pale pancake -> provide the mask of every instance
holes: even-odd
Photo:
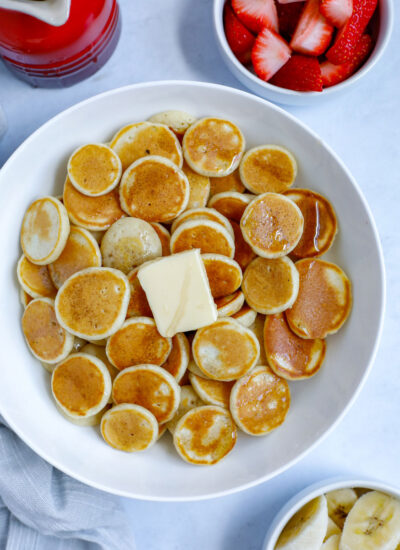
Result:
[[[121,327],[126,316],[130,295],[129,281],[122,272],[109,268],[88,268],[71,276],[59,290],[55,302],[57,319],[61,326],[73,334],[87,340],[100,340],[107,337]]]
[[[190,354],[190,346],[187,338],[184,333],[179,333],[172,337],[172,349],[166,361],[161,366],[168,371],[179,383],[186,371],[189,362]]]
[[[51,280],[47,265],[39,265],[31,263],[23,254],[18,262],[17,269],[17,274],[18,280],[22,288],[30,297],[34,298],[45,297],[54,298],[57,292],[57,290],[53,284],[52,280]]]
[[[143,316],[148,317],[152,317],[152,312],[150,307],[145,293],[142,287],[138,278],[138,273],[139,267],[132,270],[127,276],[130,284],[130,299],[127,313],[127,317]]]
[[[188,179],[183,171],[171,161],[159,156],[149,156],[137,160],[126,169],[121,180],[120,191],[120,201],[122,209],[131,216],[140,218],[149,222],[170,222],[186,209],[190,194],[190,187]]]
[[[69,236],[65,246],[60,256],[48,266],[50,276],[56,288],[59,289],[68,278],[75,273],[89,267],[101,267],[101,255],[99,247],[95,239],[87,230],[75,226],[71,226]]]
[[[279,377],[267,366],[259,366],[246,376],[237,381],[231,390],[230,403],[230,409],[235,422],[239,428],[249,435],[260,436],[265,435],[280,426],[284,421],[288,412],[290,404],[290,392],[289,387],[286,381]]]
[[[243,376],[256,365],[260,351],[259,343],[253,332],[236,321],[228,318],[218,320],[214,323],[198,330],[192,344],[192,351],[194,359],[198,367],[210,378],[215,380],[226,381],[234,380]]]
[[[208,207],[213,208],[229,219],[240,222],[243,213],[248,205],[256,196],[252,195],[231,191],[215,194],[208,202]]]
[[[101,241],[104,235],[105,231],[95,230],[88,230],[89,232],[100,246],[101,242]]]
[[[115,222],[126,215],[119,204],[119,189],[117,188],[107,194],[97,197],[89,197],[84,195],[74,188],[68,178],[67,179],[64,186],[63,201],[71,222],[76,225],[89,230],[98,231],[102,231],[107,229]]]
[[[285,196],[274,193],[266,193],[259,196],[249,204],[244,213],[241,220],[240,225],[244,239],[252,248],[254,252],[260,256],[268,258],[275,258],[283,256],[291,252],[297,245],[302,235],[304,223],[302,213],[296,204]]]
[[[238,263],[230,258],[217,254],[203,254],[202,259],[205,267],[213,298],[219,298],[233,293],[239,288],[242,282],[242,272]]]
[[[70,226],[67,211],[62,203],[53,197],[48,196],[37,200],[32,203],[26,211],[22,222],[21,233],[21,246],[26,257],[33,263],[40,265],[46,265],[57,259],[60,255],[66,243],[69,234]]]
[[[24,308],[26,308],[29,303],[34,299],[20,287],[20,301]]]
[[[185,161],[182,169],[188,180],[190,188],[190,195],[186,209],[190,209],[204,207],[206,207],[210,192],[210,181],[209,177],[194,172]]]
[[[245,188],[241,181],[240,177],[239,170],[237,170],[227,176],[214,178],[210,178],[210,197],[222,192],[231,191],[235,191],[240,193],[244,192]]]
[[[226,176],[233,172],[238,167],[245,148],[245,141],[243,135],[237,126],[231,122],[222,118],[202,118],[190,126],[186,132],[183,139],[183,153],[186,161],[193,170],[203,175],[213,177],[219,177]]]
[[[71,423],[77,426],[84,427],[92,427],[100,425],[103,416],[109,409],[111,405],[108,403],[105,407],[95,414],[91,416],[87,416],[81,417],[71,416],[65,413],[65,412],[59,405],[55,400],[55,407],[61,415],[67,420]]]
[[[293,185],[297,175],[297,162],[291,152],[284,148],[276,145],[261,145],[246,152],[239,167],[241,180],[247,189],[254,194],[260,194],[268,192],[281,193]]]
[[[300,337],[308,339],[323,338],[338,331],[347,319],[351,310],[352,302],[351,283],[347,276],[340,267],[332,263],[317,259],[305,259],[298,261],[295,265],[299,273],[300,280],[298,297],[291,309],[287,310],[286,315],[291,330]]]
[[[151,122],[163,124],[169,127],[178,137],[182,137],[186,131],[196,120],[194,116],[186,112],[177,110],[168,110],[156,114],[147,119]]]
[[[105,407],[110,397],[112,385],[110,376],[106,367],[100,359],[91,355],[80,352],[71,355],[58,364],[53,371],[52,375],[51,384],[52,393],[57,404],[66,415],[77,418],[90,417],[96,414]]]
[[[182,458],[187,462],[198,465],[211,465],[215,464],[225,457],[233,448],[236,442],[237,436],[236,427],[232,419],[230,412],[220,407],[214,406],[205,406],[195,408],[186,413],[179,421],[174,432],[174,444],[177,451]]]
[[[103,415],[101,423],[101,433],[106,443],[115,449],[127,452],[136,452],[145,450],[152,446],[157,440],[159,431],[157,421],[152,413],[139,405],[129,404],[121,404],[113,407]]]
[[[154,228],[147,222],[138,218],[127,217],[117,221],[107,230],[102,240],[101,247],[101,251],[103,259],[103,265],[118,269],[127,275],[135,267],[161,256],[162,252],[161,242]]]
[[[194,389],[198,395],[206,404],[220,406],[224,408],[229,409],[231,389],[235,381],[229,382],[223,382],[215,380],[206,379],[203,377],[197,376],[190,372],[189,377],[190,381]]]
[[[172,419],[179,405],[180,399],[180,387],[174,378],[166,370],[154,365],[148,364],[143,364],[125,369],[117,376],[114,382],[112,394],[114,403],[118,404],[125,403],[130,403],[142,406],[152,412],[159,423],[164,423]]]
[[[196,219],[184,222],[173,232],[171,239],[171,251],[173,254],[192,249],[200,249],[201,254],[210,253],[220,254],[228,257],[233,258],[235,249],[233,238],[223,226],[215,222],[207,220]]]
[[[299,276],[294,263],[287,257],[272,259],[257,257],[247,267],[243,277],[242,290],[245,296],[246,301],[256,312],[264,314],[270,314],[279,313],[291,307],[295,301],[297,297],[299,289]]]
[[[204,405],[204,403],[196,393],[190,384],[181,386],[180,401],[179,406],[173,418],[167,424],[167,428],[172,435],[180,418],[190,410],[196,407]]]
[[[31,301],[26,307],[22,317],[22,328],[25,339],[28,346],[33,355],[38,359],[46,363],[56,363],[62,360],[72,351],[74,343],[74,337],[61,327],[57,320],[54,305],[54,301],[49,298],[38,298]]]
[[[212,221],[218,223],[224,227],[233,238],[234,234],[229,220],[224,216],[212,208],[205,207],[203,208],[197,208],[189,209],[184,212],[172,223],[171,230],[172,235],[178,227],[187,221],[194,220],[207,220]]]
[[[104,348],[90,343],[86,343],[81,349],[82,353],[88,354],[96,357],[101,360],[106,367],[110,375],[111,381],[112,383],[119,372],[117,368],[112,365],[109,361]],[[111,394],[108,402],[112,402]]]
[[[186,383],[190,383],[190,379],[189,377],[190,373],[194,374],[197,376],[205,378],[209,378],[206,374],[201,371],[195,362],[193,358],[192,357],[189,361],[187,369],[188,375],[188,382]]]
[[[237,291],[230,295],[215,299],[215,303],[217,308],[218,317],[228,317],[233,315],[239,311],[242,307],[244,303],[245,299],[244,294],[241,290],[237,290]]]
[[[145,364],[162,365],[167,360],[172,348],[172,344],[171,339],[161,336],[157,329],[154,319],[147,317],[132,317],[124,322],[121,328],[114,333],[108,340],[106,348],[106,352],[110,362],[119,370],[136,365]]]
[[[243,272],[247,266],[256,255],[248,243],[244,240],[242,232],[240,226],[236,221],[230,220],[231,225],[234,233],[235,241],[235,252],[234,259],[238,262]]]
[[[264,340],[265,350],[268,362],[273,371],[279,376],[288,380],[298,380],[312,377],[318,372],[322,365],[325,356],[326,348],[325,340],[320,339],[310,340],[306,340],[295,335],[290,329],[287,323],[285,316],[281,313],[276,315],[267,316],[265,321],[264,330]]]
[[[156,222],[153,222],[150,224],[156,232],[160,240],[162,248],[162,256],[166,256],[170,255],[170,238],[171,236],[167,228],[162,225],[161,224]]]
[[[288,198],[295,202],[302,212],[304,220],[304,228],[302,236],[296,248],[291,252],[292,256],[296,258],[315,257],[324,254],[332,245],[338,229],[336,216],[333,208],[330,202],[325,198],[316,192],[306,189],[293,189],[284,193]]]
[[[259,342],[260,348],[260,355],[258,360],[257,365],[266,365],[268,364],[265,352],[264,339],[264,333],[265,315],[257,314],[256,318],[253,324],[249,327],[257,338]]]
[[[247,303],[245,303],[240,310],[232,315],[232,318],[239,322],[241,324],[246,327],[251,327],[255,321],[257,316],[257,312],[250,307]]]
[[[67,169],[69,178],[73,186],[80,192],[88,196],[101,196],[111,191],[118,185],[122,172],[122,167],[121,162],[118,156],[109,146],[102,144],[87,144],[74,151],[69,160]]]

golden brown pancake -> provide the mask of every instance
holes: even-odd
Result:
[[[150,224],[156,232],[160,240],[162,248],[162,256],[166,256],[170,255],[170,236],[171,238],[169,231],[164,226],[159,223],[155,222],[153,222]]]
[[[244,327],[238,322],[228,318],[218,320],[214,323],[197,331],[192,346],[192,351],[194,359],[198,367],[210,378],[215,380],[226,381],[234,380],[243,376],[256,365],[259,355],[260,349],[259,342],[251,330]]]
[[[324,254],[332,245],[337,232],[337,221],[335,213],[330,202],[322,196],[315,192],[305,189],[293,189],[284,193],[287,197],[295,202],[302,212],[304,220],[304,228],[302,236],[298,244],[291,253],[292,256],[299,259],[307,257],[315,257]]]
[[[220,193],[213,196],[209,201],[208,206],[213,208],[228,218],[237,221],[235,222],[240,222],[242,216],[244,211],[248,205],[255,197],[254,195],[247,194],[230,191],[228,192]]]
[[[215,380],[205,379],[190,372],[189,377],[190,381],[194,389],[199,396],[206,404],[220,406],[229,410],[231,388],[233,387],[234,381],[230,382],[223,382]]]
[[[103,415],[101,423],[101,433],[106,443],[115,449],[127,452],[136,452],[145,450],[152,446],[157,440],[159,431],[157,420],[151,412],[144,408],[138,405],[128,404],[121,404],[113,407]]]
[[[206,271],[212,295],[215,298],[226,296],[233,293],[240,287],[242,280],[242,272],[239,264],[230,258],[217,254],[203,254],[202,258]]]
[[[242,290],[245,296],[246,301],[256,312],[264,314],[270,314],[279,313],[292,306],[297,297],[299,286],[299,276],[294,264],[288,257],[284,257],[273,259],[257,257],[247,267],[243,277]]]
[[[64,282],[72,275],[77,272],[89,267],[101,267],[101,255],[99,247],[92,235],[85,229],[75,226],[71,226],[69,237],[63,250],[58,259],[48,266],[49,272],[54,285],[57,289],[61,287]]]
[[[254,148],[246,152],[240,165],[240,176],[243,183],[249,191],[256,194],[260,194],[268,192],[281,193],[293,185],[297,175],[297,164],[293,155],[286,149],[282,147],[274,145],[263,145]]]
[[[206,207],[210,192],[210,178],[206,176],[201,175],[195,172],[184,162],[182,169],[188,179],[190,188],[190,193],[189,200],[187,205],[187,209],[199,208],[200,207]]]
[[[130,165],[138,159],[151,155],[157,155],[168,159],[178,166],[182,167],[182,151],[178,139],[168,127],[162,124],[147,122],[139,122],[124,127],[115,134],[110,144],[111,148],[117,153],[121,160],[123,171]]]
[[[186,175],[171,161],[159,156],[149,156],[138,160],[126,169],[121,180],[120,191],[120,202],[123,210],[131,216],[143,219],[149,222],[170,222],[180,214],[187,206],[190,193],[190,187]]]
[[[232,227],[229,220],[224,216],[212,208],[205,207],[203,208],[197,208],[189,209],[184,212],[177,218],[173,221],[171,228],[171,234],[173,234],[178,227],[183,223],[187,221],[194,220],[207,220],[212,221],[218,223],[224,227],[233,238],[233,232]]]
[[[171,351],[172,347],[171,339],[161,336],[157,329],[154,319],[147,317],[133,317],[125,321],[122,327],[113,334],[108,340],[106,348],[107,355],[111,363],[120,370],[136,365],[145,364],[162,365],[167,359]]]
[[[47,265],[39,265],[31,263],[23,254],[18,262],[17,271],[17,276],[22,289],[32,298],[45,297],[54,298],[57,292],[50,277]]]
[[[175,230],[171,238],[171,250],[172,254],[178,253],[186,250],[199,249],[202,254],[209,253],[221,254],[233,259],[235,249],[233,239],[226,229],[218,223],[207,220],[196,219],[184,222]]]
[[[209,117],[201,119],[191,125],[184,135],[183,144],[183,152],[186,161],[192,169],[200,174],[207,176],[214,177],[226,176],[234,171],[238,166],[242,157],[245,147],[245,140],[239,128],[229,121],[222,119]]]
[[[238,223],[232,220],[230,220],[231,225],[234,233],[235,241],[235,252],[234,259],[238,262],[243,272],[247,266],[256,255],[251,248],[248,243],[244,240],[242,232],[240,227]]]
[[[143,289],[137,276],[139,267],[132,270],[127,276],[130,284],[130,291],[131,289],[130,298],[127,314],[127,318],[138,316],[152,317],[152,312],[148,303],[146,295]]]
[[[119,372],[109,361],[105,351],[104,347],[95,345],[90,343],[84,343],[84,344],[80,351],[83,353],[91,355],[101,360],[107,369],[110,375],[111,381],[113,381]],[[74,351],[79,351],[78,349]]]
[[[286,311],[286,317],[292,331],[300,337],[308,339],[323,338],[338,331],[347,319],[350,313],[352,303],[351,282],[341,268],[332,263],[317,259],[305,259],[298,261],[295,265],[299,273],[300,280],[298,296],[292,308]]]
[[[288,380],[297,380],[311,377],[318,372],[324,360],[326,349],[326,345],[325,340],[320,339],[310,340],[306,340],[295,335],[290,329],[284,316],[281,312],[280,314],[272,315],[266,317],[264,328],[264,342],[267,359],[270,366],[277,375]]]
[[[218,317],[226,317],[231,316],[239,311],[242,307],[245,301],[244,294],[241,290],[237,290],[237,291],[230,295],[215,299],[215,303],[217,308]]]
[[[227,176],[214,178],[210,178],[210,197],[222,192],[231,191],[235,191],[240,193],[244,192],[245,188],[242,183],[239,174],[239,170],[237,170]]]
[[[303,217],[300,210],[294,202],[282,195],[274,193],[266,193],[261,195],[251,202],[246,209],[241,219],[240,226],[242,230],[243,236],[246,241],[258,255],[268,258],[275,258],[286,255],[293,250],[300,240],[303,230]]]
[[[117,188],[107,194],[97,197],[89,197],[84,195],[74,188],[68,178],[67,179],[64,186],[63,201],[68,213],[71,222],[78,226],[83,227],[89,230],[105,230],[110,227],[113,223],[125,215],[124,211],[121,209],[119,201],[119,189]]]
[[[252,309],[247,303],[245,303],[240,310],[232,315],[233,320],[234,319],[244,326],[251,327],[255,321],[257,316],[257,312]]]
[[[116,378],[113,385],[113,399],[116,404],[127,403],[137,404],[147,409],[154,414],[158,423],[164,423],[171,420],[179,406],[180,396],[180,388],[176,381],[166,370],[154,365],[148,364],[141,365],[130,367],[121,372]]]
[[[172,337],[172,349],[165,363],[161,366],[168,371],[178,382],[180,382],[187,369],[190,356],[190,346],[187,338],[184,333],[179,333]]]
[[[188,385],[181,385],[180,400],[179,406],[172,419],[167,424],[167,428],[172,435],[177,424],[181,417],[185,414],[190,410],[196,407],[204,405],[204,402],[201,400],[188,381]]]
[[[232,389],[230,399],[230,409],[234,419],[239,428],[250,435],[259,436],[265,435],[280,426],[284,421],[290,406],[290,392],[289,387],[286,381],[279,377],[267,366],[259,366],[246,376],[237,381]]]
[[[201,465],[210,465],[215,464],[227,455],[233,448],[236,442],[237,437],[236,428],[229,411],[220,407],[214,406],[203,406],[192,409],[181,418],[176,427],[174,433],[174,444],[177,451],[184,460],[192,464]]]

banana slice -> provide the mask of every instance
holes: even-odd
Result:
[[[346,488],[329,492],[326,495],[328,507],[328,515],[339,528],[342,529],[347,516],[358,498],[356,492],[350,488]]]
[[[329,517],[328,518],[328,523],[327,530],[325,535],[324,542],[334,535],[341,535],[341,530],[335,522]]]
[[[376,491],[372,491],[360,497],[354,505],[347,517],[344,526],[340,544],[340,550],[394,550],[400,542],[400,501],[388,495]]]
[[[320,550],[327,529],[328,517],[327,502],[325,496],[323,495],[309,502],[298,511],[294,515],[286,525],[281,534],[275,548],[281,550]]]
[[[339,550],[340,546],[340,534],[335,534],[337,535],[333,535],[326,540],[321,547],[321,550]]]

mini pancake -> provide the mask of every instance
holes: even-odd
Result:
[[[191,209],[195,208],[206,207],[210,192],[210,179],[206,176],[201,175],[193,171],[185,162],[182,169],[186,176],[188,180],[190,188],[190,194],[187,206],[187,209]]]
[[[107,337],[121,327],[125,319],[129,302],[130,294],[129,281],[123,273],[114,269],[101,267],[103,268],[88,268],[72,275],[59,290],[55,302],[57,319],[61,326],[73,334],[87,340],[100,340]]]
[[[238,263],[230,258],[217,254],[203,254],[202,258],[207,274],[212,295],[215,298],[226,296],[236,291],[240,286],[242,282],[242,272]]]
[[[139,268],[137,267],[132,270],[128,275],[128,280],[130,284],[130,299],[128,307],[127,316],[128,318],[138,316],[152,317],[152,312],[148,303],[146,295],[142,287],[138,278],[138,272]]]
[[[232,315],[232,318],[239,322],[241,324],[246,327],[251,327],[255,321],[257,316],[257,312],[250,307],[247,303],[245,303],[240,310]]]
[[[249,328],[254,334],[259,341],[260,349],[260,355],[258,360],[257,365],[266,365],[268,364],[265,352],[264,339],[264,333],[265,315],[257,314],[256,318],[253,324]]]
[[[24,308],[26,308],[29,303],[34,299],[20,287],[20,301]]]
[[[240,224],[244,240],[252,247],[254,252],[260,256],[267,258],[275,258],[283,256],[292,251],[298,243],[302,235],[304,222],[302,214],[299,208],[293,201],[282,195],[274,193],[266,193],[259,196],[248,205],[242,217]]]
[[[68,177],[64,186],[63,201],[71,222],[76,225],[89,230],[98,231],[102,231],[107,229],[115,222],[126,215],[119,204],[119,192],[118,188],[104,195],[97,197],[89,197],[84,195],[74,188]]]
[[[183,136],[186,131],[196,120],[194,116],[186,112],[177,110],[168,110],[156,114],[147,119],[151,122],[163,124],[169,127],[179,138],[183,137]]]
[[[122,167],[121,162],[118,156],[109,146],[102,144],[87,144],[74,151],[69,160],[67,169],[69,178],[73,186],[81,193],[88,196],[101,196],[111,191],[118,185],[122,172]]]
[[[90,343],[86,343],[81,349],[82,353],[85,353],[96,357],[101,360],[106,367],[110,375],[111,381],[112,383],[119,372],[109,361],[104,348]],[[112,402],[111,396],[110,394],[109,402]]]
[[[231,225],[234,233],[235,241],[235,254],[234,259],[238,262],[243,272],[247,266],[256,255],[251,248],[248,243],[244,240],[242,232],[240,227],[238,223],[232,220],[230,220]]]
[[[23,290],[32,298],[47,297],[54,298],[57,292],[57,291],[49,275],[48,266],[34,264],[27,259],[23,254],[18,262],[17,269],[17,274],[18,280]]]
[[[156,232],[160,240],[162,248],[162,256],[166,256],[170,255],[170,238],[171,236],[168,230],[164,226],[159,223],[155,222],[153,222],[150,224]]]
[[[73,274],[89,267],[101,267],[101,255],[99,247],[95,239],[87,230],[75,226],[71,226],[69,237],[63,250],[58,259],[48,266],[50,276],[56,288],[60,288],[65,281]]]
[[[48,196],[37,200],[32,203],[26,211],[22,222],[21,233],[21,244],[24,254],[30,262],[40,265],[48,265],[59,257],[66,243],[70,231],[70,227],[67,210],[61,202],[53,197]]]
[[[317,259],[306,259],[298,261],[295,265],[300,279],[298,296],[292,308],[286,311],[286,317],[292,331],[300,337],[308,339],[323,338],[338,331],[347,319],[351,310],[352,302],[351,283],[347,276],[340,267],[332,263]]]
[[[283,314],[278,314],[266,317],[264,328],[264,340],[265,350],[268,362],[273,371],[279,376],[288,380],[298,380],[311,377],[318,372],[324,360],[326,349],[326,345],[325,340],[320,339],[310,340],[306,340],[297,336],[291,331]]]
[[[80,338],[76,337],[74,337],[74,341],[71,353],[76,353],[82,350],[86,343],[86,341]],[[43,361],[40,361],[40,362],[44,369],[48,371],[50,373],[52,373],[56,365],[55,363],[47,363]]]
[[[194,389],[198,395],[206,404],[220,406],[229,410],[230,394],[234,382],[224,382],[202,378],[190,372],[189,377],[190,381]]]
[[[195,361],[200,370],[210,378],[215,380],[226,381],[234,380],[243,376],[255,366],[259,357],[260,349],[259,343],[253,332],[236,321],[228,318],[218,320],[214,323],[197,331],[192,346],[192,352]]]
[[[187,369],[188,374],[190,374],[191,373],[196,375],[197,376],[205,378],[209,378],[208,376],[201,371],[193,359],[192,357],[189,361]],[[190,382],[189,375],[188,377],[188,383]]]
[[[236,442],[237,436],[236,427],[229,411],[221,407],[213,406],[201,406],[193,409],[186,413],[179,421],[174,432],[174,445],[179,455],[187,462],[198,465],[211,465],[215,464],[225,457],[233,448]]]
[[[196,219],[184,222],[173,232],[171,239],[171,253],[175,254],[185,250],[196,249],[200,249],[201,254],[210,253],[220,254],[233,259],[235,249],[233,239],[226,229],[218,223],[207,220]]]
[[[158,423],[164,423],[172,419],[179,406],[180,398],[180,387],[172,376],[164,369],[155,365],[147,364],[132,366],[122,371],[116,378],[114,382],[112,394],[114,403],[118,404],[125,403],[130,403],[142,406],[154,414]]]
[[[115,134],[110,143],[110,147],[115,151],[121,160],[122,164],[122,171],[126,170],[129,165],[141,158],[151,155],[155,155],[166,158],[181,168],[183,160],[181,147],[177,137],[166,125],[153,122],[138,122],[124,127]]]
[[[167,338],[160,335],[157,329],[154,319],[147,317],[132,317],[124,322],[121,328],[114,333],[108,340],[106,348],[106,352],[109,360],[118,370],[122,370],[128,367],[141,364],[151,364],[160,366],[167,360],[172,348],[171,338]]]
[[[213,208],[229,219],[235,220],[236,222],[240,222],[243,213],[248,205],[255,197],[254,195],[240,193],[232,191],[215,194],[209,201],[208,206]]]
[[[26,306],[22,319],[22,328],[27,345],[34,356],[41,361],[48,363],[56,363],[62,360],[72,351],[74,342],[74,337],[70,334],[61,326],[57,320],[54,305],[54,301],[48,298],[38,298],[33,300]]]
[[[109,373],[103,362],[99,359],[91,355],[80,352],[71,355],[56,366],[52,373],[51,386],[53,396],[57,404],[67,416],[75,418],[81,418],[90,417],[96,414],[106,406],[110,396],[112,385]]]
[[[188,179],[182,170],[171,161],[160,156],[149,156],[138,160],[127,168],[122,177],[120,188],[120,201],[122,209],[131,216],[140,218],[149,222],[170,222],[186,209],[190,194],[190,187]]]
[[[154,415],[145,408],[138,405],[124,403],[113,407],[103,415],[101,422],[101,434],[106,443],[115,449],[127,452],[134,452],[146,450],[150,447],[157,441],[159,432],[158,424]]]
[[[299,259],[307,257],[315,257],[324,254],[332,245],[337,232],[337,219],[333,208],[331,204],[327,199],[315,192],[305,189],[293,189],[284,193],[288,198],[295,202],[302,212],[304,220],[304,228],[302,236],[297,246],[292,252],[292,256]]]
[[[279,313],[291,307],[295,301],[297,297],[299,289],[299,276],[295,264],[287,257],[271,259],[257,257],[247,267],[243,277],[242,289],[247,303],[256,311],[263,314],[270,314]]]
[[[180,382],[186,371],[189,362],[190,354],[190,346],[187,338],[184,333],[178,333],[172,337],[172,349],[166,362],[161,366],[165,369],[175,378],[177,382]]]
[[[227,317],[231,316],[239,311],[242,307],[244,303],[245,299],[243,292],[241,290],[237,290],[237,291],[230,295],[215,299],[215,303],[217,307],[218,317]]]
[[[167,424],[167,428],[170,433],[173,434],[176,426],[181,417],[190,410],[196,407],[204,405],[204,403],[197,394],[194,390],[191,385],[181,385],[180,401],[179,406],[173,418]]]
[[[162,255],[162,247],[161,242],[154,228],[147,222],[138,218],[127,217],[117,221],[106,231],[101,243],[101,251],[103,259],[103,266],[112,267],[121,271],[127,275],[133,268]]]
[[[237,126],[231,122],[223,119],[210,117],[201,119],[194,123],[190,127],[186,132],[183,139],[183,153],[186,161],[192,169],[200,174],[211,177],[219,177],[226,176],[235,171],[239,164],[245,148],[245,141],[243,135]]]
[[[92,427],[100,425],[102,417],[109,409],[111,405],[109,403],[102,409],[97,413],[91,416],[81,417],[73,417],[65,413],[65,411],[59,406],[57,402],[55,402],[56,407],[59,413],[67,420],[71,423],[77,426],[84,427]]]
[[[237,381],[231,390],[230,401],[230,409],[235,422],[239,428],[249,435],[258,436],[265,435],[280,426],[285,420],[290,404],[290,392],[289,387],[286,381],[279,377],[267,366],[259,366],[246,376]]]
[[[237,170],[227,176],[214,178],[210,178],[210,197],[223,192],[231,191],[235,191],[240,193],[244,192],[245,188],[240,179],[239,170]]]
[[[246,188],[251,192],[255,194],[260,194],[268,192],[281,193],[293,185],[297,175],[297,164],[296,160],[290,151],[282,147],[275,145],[261,145],[246,152],[241,162],[239,170],[241,179]]]
[[[203,208],[197,208],[189,209],[184,212],[172,223],[171,230],[171,235],[175,232],[178,227],[187,221],[192,220],[207,220],[212,221],[218,223],[224,227],[232,237],[234,236],[232,228],[230,223],[228,219],[214,209],[205,207]]]

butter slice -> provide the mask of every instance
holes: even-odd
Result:
[[[205,268],[199,250],[195,249],[160,258],[143,265],[138,272],[138,278],[145,292],[159,332],[163,337],[171,337],[180,332],[195,330],[201,327],[206,326],[216,321],[217,317],[217,310],[211,292]]]

